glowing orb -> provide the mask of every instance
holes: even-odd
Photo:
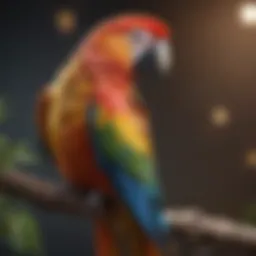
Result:
[[[229,110],[224,106],[220,105],[212,108],[210,115],[210,119],[211,123],[215,126],[221,127],[226,125],[230,122],[231,116],[230,118],[230,114]]]
[[[76,13],[72,10],[68,9],[60,9],[62,10],[58,10],[54,16],[54,23],[56,28],[60,33],[67,34],[74,32],[77,27],[77,17]]]
[[[245,162],[247,166],[252,168],[256,168],[256,149],[252,149],[248,151],[247,150],[245,157]]]
[[[256,26],[256,3],[251,3],[247,2],[240,6],[239,13],[240,19],[243,24],[249,26],[253,25]]]

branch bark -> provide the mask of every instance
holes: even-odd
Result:
[[[86,202],[85,198],[80,197],[74,193],[69,193],[71,192],[63,190],[60,184],[55,184],[46,180],[40,179],[29,174],[21,172],[15,171],[0,176],[0,193],[25,200],[43,209],[51,211],[74,215],[79,215],[81,216],[94,214],[92,211],[96,209],[91,209]]]
[[[20,172],[11,172],[0,176],[0,192],[13,197],[23,199],[43,209],[62,213],[83,216],[96,216],[99,214],[104,214],[104,210],[109,204],[101,203],[104,207],[100,207],[93,209],[90,204],[87,204],[85,199],[71,193],[61,193],[60,185],[34,177],[28,174]],[[172,209],[168,209],[166,212],[166,216],[170,222],[173,229],[185,235],[197,237],[206,237],[214,240],[221,241],[233,242],[250,246],[256,248],[256,228],[242,224],[227,218],[210,215],[197,208]]]

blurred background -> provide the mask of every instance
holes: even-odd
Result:
[[[160,0],[156,1],[142,0],[117,1],[111,0],[78,0],[62,1],[58,0],[32,1],[5,0],[1,5],[1,20],[0,61],[1,66],[0,95],[7,99],[11,114],[7,123],[1,127],[12,139],[27,138],[35,151],[40,155],[34,122],[35,95],[42,86],[49,81],[58,67],[91,26],[103,17],[127,11],[149,11],[164,17],[173,29],[173,44],[175,56],[175,64],[167,84],[163,86],[149,86],[147,97],[152,109],[158,154],[166,193],[170,206],[199,206],[212,213],[224,214],[237,219],[256,223],[256,212],[252,213],[256,203],[256,57],[255,49],[256,43],[256,1],[228,0]],[[32,208],[42,228],[47,256],[93,255],[90,235],[90,224],[81,219],[49,213]],[[56,169],[49,159],[43,159],[34,170],[38,176],[59,180]],[[215,255],[248,255],[234,247],[233,250],[221,250]],[[9,249],[3,245],[0,249],[0,255],[7,256]]]

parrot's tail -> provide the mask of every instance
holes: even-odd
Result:
[[[118,256],[118,252],[113,233],[109,227],[108,223],[105,222],[107,221],[101,220],[97,220],[95,230],[95,242],[94,247],[95,245],[95,256]]]
[[[141,230],[127,209],[122,209],[122,210],[109,217],[102,219],[96,221],[95,230],[95,246],[96,256],[121,256],[125,255],[130,256],[161,256],[163,255],[155,244],[155,243],[149,240],[146,236]]]

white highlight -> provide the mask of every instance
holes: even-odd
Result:
[[[173,55],[172,48],[168,41],[166,40],[160,40],[156,45],[156,56],[157,60],[160,70],[164,72],[168,72],[172,66],[173,62]]]
[[[248,2],[244,4],[240,7],[240,15],[239,15],[241,20],[244,25],[251,26],[256,26],[256,3],[250,3]]]
[[[213,107],[211,111],[210,120],[212,124],[218,127],[222,127],[230,123],[231,119],[230,111],[224,106],[222,105],[218,105],[214,107]]]
[[[247,167],[251,168],[256,169],[256,149],[251,149],[250,151],[249,149],[247,153],[246,151],[245,160]]]

